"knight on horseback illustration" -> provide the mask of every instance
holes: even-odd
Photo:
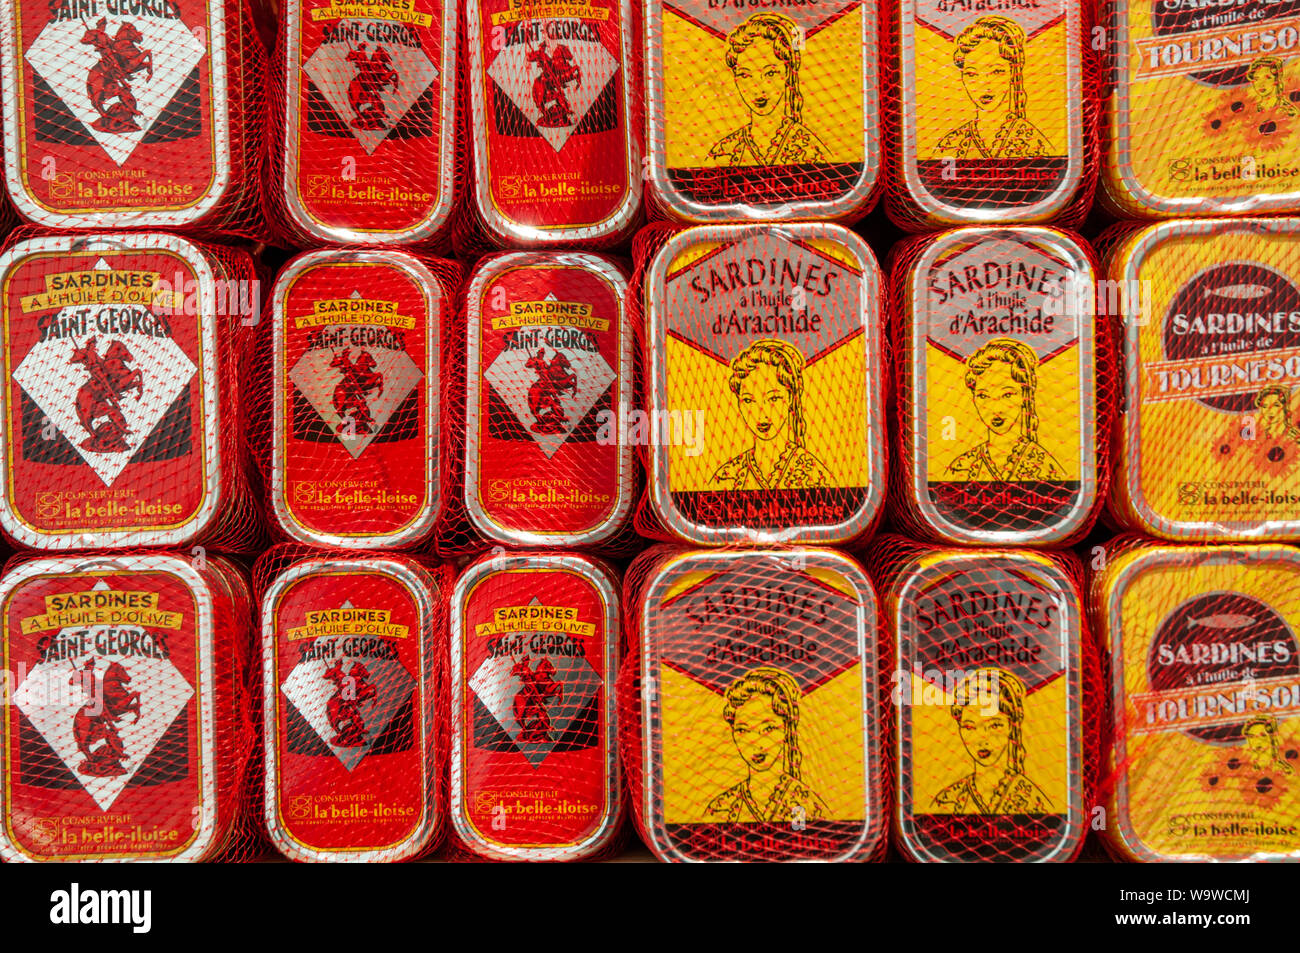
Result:
[[[369,406],[370,393],[375,399],[383,394],[384,376],[376,370],[376,361],[368,351],[362,351],[353,363],[349,356],[351,349],[345,349],[340,353],[334,355],[329,366],[342,372],[342,378],[334,389],[332,403],[336,412],[344,422],[350,421],[352,432],[358,435],[370,433],[374,429],[375,421]]]
[[[145,37],[136,26],[123,20],[115,36],[110,38],[106,19],[100,18],[93,28],[88,27],[79,44],[92,46],[99,55],[99,61],[89,69],[86,84],[88,98],[100,117],[91,124],[96,130],[112,133],[138,132],[141,127],[135,120],[141,115],[130,81],[137,73],[144,71],[149,82],[153,77],[153,51],[138,48]]]
[[[388,128],[387,107],[383,98],[385,88],[390,87],[395,92],[399,86],[399,76],[394,68],[389,52],[381,46],[377,46],[371,55],[366,53],[366,43],[361,43],[346,56],[346,61],[355,67],[356,74],[349,84],[347,92],[349,103],[354,113],[351,125],[355,128],[365,130],[380,130]]]
[[[132,432],[124,413],[123,402],[132,391],[137,402],[143,397],[143,372],[127,366],[136,360],[122,341],[113,341],[103,356],[98,353],[97,337],[91,336],[82,347],[75,346],[68,363],[83,366],[91,376],[78,390],[75,403],[78,422],[89,436],[80,443],[83,449],[98,453],[127,453],[131,448],[127,438]]]
[[[563,699],[563,683],[554,677],[556,670],[550,659],[543,658],[534,670],[530,666],[528,658],[522,658],[513,665],[512,674],[520,683],[513,700],[513,713],[520,730],[518,741],[522,743],[550,743],[552,726],[549,706]]]
[[[540,47],[527,53],[527,62],[538,66],[540,73],[534,80],[532,88],[532,98],[540,113],[537,125],[547,127],[565,127],[573,125],[576,120],[564,90],[571,84],[576,88],[581,88],[582,76],[581,68],[575,63],[571,52],[566,44],[558,44],[553,52],[548,53],[545,40]]]
[[[336,734],[330,743],[338,747],[360,747],[366,745],[366,731],[364,718],[361,711],[361,703],[376,698],[377,689],[369,680],[371,676],[369,670],[358,661],[354,661],[347,671],[343,671],[343,659],[334,663],[324,674],[325,679],[334,683],[334,690],[327,702],[327,715],[329,723]]]
[[[80,686],[89,698],[74,716],[73,731],[75,742],[84,759],[77,768],[79,773],[91,777],[119,777],[129,773],[123,762],[126,756],[125,746],[117,727],[130,714],[134,723],[139,723],[141,711],[140,692],[130,690],[131,676],[120,662],[112,661],[101,679],[95,670],[96,660],[92,658],[86,660],[81,671],[74,671],[68,683]]]
[[[529,408],[535,419],[531,429],[538,434],[564,434],[568,420],[561,404],[561,395],[567,391],[575,398],[578,392],[578,378],[566,356],[558,350],[548,363],[545,356],[545,348],[540,348],[528,360],[524,367],[537,372],[537,379],[530,387],[528,394]]]

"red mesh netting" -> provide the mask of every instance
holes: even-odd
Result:
[[[459,264],[400,251],[350,247],[302,253],[285,263],[268,295],[257,347],[250,441],[265,486],[267,518],[277,535],[319,545],[361,549],[418,547],[431,541],[436,520],[453,489],[448,482],[446,446],[451,440],[444,417],[447,382],[460,371],[452,325],[462,276]]]
[[[259,183],[264,116],[265,53],[243,0],[155,0],[128,4],[93,21],[76,17],[75,6],[20,0],[8,6],[21,26],[4,31],[4,100],[16,106],[5,112],[6,184],[20,215],[28,221],[55,228],[168,228],[204,235],[263,235]]]
[[[679,231],[661,224],[643,228],[634,242],[634,316],[644,346],[645,400],[628,424],[628,439],[640,447],[649,485],[635,516],[637,531],[650,538],[708,543],[795,541],[843,542],[868,536],[880,514],[885,490],[886,443],[884,409],[889,399],[889,360],[883,345],[884,297],[875,256],[859,236],[834,224],[706,226]]]
[[[621,653],[619,580],[609,565],[583,555],[544,551],[520,551],[502,555],[485,555],[467,565],[459,577],[451,600],[451,680],[450,857],[463,860],[478,858],[503,861],[564,861],[597,859],[618,853],[624,843],[624,791],[620,770],[613,684]]]
[[[0,587],[3,593],[8,701],[0,757],[4,762],[0,854],[7,860],[244,860],[258,852],[247,808],[249,772],[256,737],[247,690],[251,619],[248,589],[238,566],[222,557],[156,552],[26,557],[9,561]]]
[[[6,297],[2,304],[11,366],[2,401],[14,439],[5,449],[7,505],[0,509],[3,531],[20,546],[43,549],[80,549],[138,545],[200,546],[240,551],[255,547],[261,531],[249,490],[244,435],[244,374],[250,329],[257,322],[259,290],[247,252],[199,243],[164,233],[50,234],[26,227],[12,233],[0,261]]]
[[[852,222],[872,208],[883,180],[877,34],[879,3],[869,0],[834,5],[782,4],[779,11],[703,0],[684,0],[671,6],[648,4],[646,30],[646,109],[648,121],[648,209],[657,217],[683,221],[828,220]]]
[[[447,752],[446,613],[453,572],[450,567],[400,554],[365,554],[282,543],[263,554],[253,570],[262,621],[260,667],[255,694],[265,747],[264,783],[254,797],[266,832],[276,849],[292,860],[327,862],[407,861],[432,853],[442,840],[446,810],[445,777]]]
[[[882,19],[882,88],[890,181],[884,203],[893,222],[910,232],[952,224],[978,224],[994,218],[1004,222],[1052,222],[1071,227],[1083,222],[1092,201],[1099,158],[1099,126],[1103,36],[1093,28],[1093,5],[1065,0],[1016,9],[1014,16],[985,12],[975,4],[955,7],[939,0],[888,0]]]
[[[438,540],[440,553],[461,555],[481,551],[485,545],[551,545],[625,554],[639,545],[628,518],[640,488],[633,447],[620,426],[636,406],[636,340],[627,308],[626,262],[597,254],[574,252],[512,252],[487,256],[476,264],[466,285],[447,376],[449,416],[442,445],[452,483]]]
[[[1106,663],[1108,692],[1100,707],[1105,727],[1105,776],[1101,788],[1107,810],[1106,843],[1118,858],[1145,861],[1294,860],[1298,849],[1296,819],[1300,814],[1300,722],[1296,717],[1300,686],[1300,648],[1295,635],[1300,614],[1300,549],[1283,545],[1181,546],[1123,536],[1113,541],[1090,568],[1090,606]]]
[[[463,6],[461,76],[465,114],[460,129],[468,170],[464,212],[456,221],[454,240],[458,255],[468,258],[487,250],[509,246],[535,248],[611,248],[626,242],[639,222],[643,179],[639,5],[628,0],[585,0],[580,5],[547,0],[484,0]]]
[[[894,526],[916,537],[959,543],[1062,546],[1081,540],[1093,526],[1106,495],[1109,471],[1109,436],[1120,379],[1114,372],[1110,315],[1097,309],[1100,269],[1088,246],[1078,234],[1059,230],[970,227],[895,244],[889,259],[890,336],[899,375],[899,403],[890,407],[897,462],[889,489]]]
[[[1077,856],[1097,816],[1093,808],[1101,682],[1083,604],[1083,567],[1072,553],[1037,553],[1024,550],[939,548],[890,535],[875,539],[867,563],[881,590],[881,611],[896,649],[892,680],[900,769],[895,816],[895,840],[904,857],[918,861],[1068,861]]]
[[[636,826],[647,846],[660,860],[877,860],[885,851],[892,772],[888,755],[887,633],[880,627],[877,602],[867,574],[848,556],[825,549],[691,551],[658,545],[633,562],[624,581],[626,658],[618,680],[620,743]]]

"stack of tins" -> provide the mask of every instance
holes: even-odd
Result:
[[[288,858],[303,862],[388,862],[414,859],[436,849],[444,833],[446,809],[444,785],[449,721],[445,621],[453,570],[426,560],[395,554],[360,554],[283,544],[265,552],[253,570],[261,607],[261,703],[265,744],[264,821],[274,846]]]
[[[1079,0],[1053,0],[1032,4],[1000,4],[993,14],[981,4],[954,4],[941,0],[888,0],[882,24],[886,137],[891,154],[886,210],[897,226],[913,232],[948,225],[1055,223],[1074,226],[1084,219],[1091,203],[1098,161],[1101,69],[1091,22],[1093,4]]]
[[[12,561],[0,583],[4,669],[13,676],[11,703],[5,707],[0,746],[4,777],[0,787],[0,857],[7,861],[228,860],[250,856],[257,846],[245,814],[256,736],[246,684],[250,659],[251,596],[237,568],[221,557],[192,558],[147,550],[128,554],[43,556]]]
[[[262,90],[266,56],[242,0],[161,0],[123,5],[48,3],[43,0],[16,0],[7,4],[0,36],[0,98],[4,102],[5,184],[21,218],[52,228],[168,228],[199,234],[258,236],[264,229],[260,207],[260,169],[265,106]]]
[[[241,425],[244,410],[240,367],[245,363],[247,325],[257,323],[256,307],[248,296],[253,270],[246,252],[202,244],[170,234],[129,232],[47,235],[20,228],[0,255],[0,290],[5,346],[4,388],[0,392],[5,427],[0,442],[5,477],[0,527],[17,546],[48,550],[72,550],[138,546],[249,548],[256,538]]]

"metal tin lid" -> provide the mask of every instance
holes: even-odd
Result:
[[[232,169],[226,12],[226,0],[170,0],[124,6],[90,7],[93,26],[76,12],[86,9],[76,5],[16,0],[8,4],[0,37],[0,87],[5,95],[5,177],[10,195],[22,216],[38,224],[68,228],[179,227],[196,223],[220,203],[241,170]]]
[[[635,29],[629,0],[534,0],[526,5],[506,0],[471,0],[466,7],[476,212],[499,242],[516,245],[556,245],[615,239],[631,225],[640,206],[642,177],[640,149],[633,118]]]
[[[918,861],[1069,861],[1088,832],[1084,785],[1081,653],[1082,613],[1078,593],[1058,565],[1043,555],[1002,550],[939,550],[917,558],[903,570],[888,596],[890,623],[897,636],[897,669],[894,674],[898,733],[898,827],[902,848]]]
[[[873,0],[855,0],[838,4],[782,4],[779,11],[699,0],[679,0],[670,6],[649,0],[645,3],[647,72],[646,89],[649,138],[649,177],[658,199],[674,217],[688,221],[839,219],[859,213],[869,200],[881,168],[878,92],[878,4]],[[781,68],[780,78],[759,68],[774,57]]]
[[[628,280],[608,259],[588,254],[524,253],[489,258],[472,276],[467,295],[468,371],[464,500],[473,525],[490,539],[521,545],[578,545],[598,543],[616,533],[627,519],[636,485],[631,443],[620,439],[618,424],[633,402],[633,335],[624,312]]]
[[[212,594],[205,579],[185,560],[171,555],[144,554],[109,557],[48,557],[20,564],[0,580],[0,609],[4,617],[3,668],[13,678],[0,744],[3,779],[0,790],[0,857],[7,861],[200,860],[217,847],[218,824]]]
[[[1096,369],[1094,349],[1095,274],[1085,253],[1072,239],[1051,229],[1024,228],[961,228],[937,237],[927,245],[909,274],[907,313],[902,323],[908,334],[910,377],[904,391],[904,437],[910,453],[910,504],[935,534],[955,542],[994,544],[1048,544],[1068,538],[1087,518],[1096,502]]]
[[[593,856],[608,845],[616,831],[622,803],[613,683],[618,664],[619,600],[615,581],[597,564],[581,556],[530,553],[485,559],[470,565],[456,582],[451,609],[452,746],[449,811],[457,838],[477,853],[496,860],[535,861],[577,860]]]
[[[1300,399],[1300,218],[1160,222],[1135,234],[1120,248],[1112,271],[1130,304],[1123,333],[1125,374],[1123,410],[1119,422],[1121,459],[1115,489],[1128,518],[1149,533],[1172,539],[1288,539],[1300,535]]]
[[[876,600],[867,577],[852,559],[827,549],[685,552],[665,560],[651,573],[639,604],[641,701],[642,821],[649,848],[662,860],[867,860],[884,836],[886,809],[882,801],[882,743],[878,693]]]
[[[440,508],[440,326],[447,303],[441,283],[424,263],[400,251],[322,250],[299,255],[281,271],[272,296],[272,332],[274,336],[274,428],[271,467],[272,504],[280,527],[294,539],[314,544],[365,549],[417,544],[429,534]]]
[[[1109,836],[1128,856],[1141,861],[1264,860],[1300,859],[1300,651],[1300,550],[1289,546],[1178,547],[1146,543],[1108,562],[1096,615],[1104,620],[1110,657],[1114,790]]]
[[[672,237],[651,262],[645,286],[649,325],[649,416],[641,429],[651,446],[650,496],[658,517],[676,536],[695,543],[849,541],[871,525],[884,492],[884,433],[879,330],[879,273],[873,254],[859,237],[836,224],[692,227]]]
[[[1300,153],[1295,134],[1300,125],[1299,97],[1285,74],[1294,73],[1297,50],[1295,14],[1289,4],[1248,0],[1209,7],[1142,0],[1112,0],[1110,21],[1113,88],[1107,100],[1108,139],[1104,180],[1108,196],[1131,213],[1166,216],[1175,215],[1264,214],[1300,210]]]
[[[5,475],[0,526],[21,545],[47,549],[186,544],[207,528],[221,508],[220,396],[216,346],[217,283],[206,255],[182,237],[157,234],[53,236],[23,240],[0,255],[0,304],[3,308],[5,364],[0,404],[6,427],[0,453]]]
[[[263,714],[266,743],[264,818],[273,843],[285,856],[298,861],[394,862],[411,858],[428,846],[440,823],[437,734],[439,681],[435,582],[419,566],[401,558],[320,558],[301,559],[276,577],[262,597]]]
[[[1084,143],[1082,4],[1076,0],[1049,0],[1044,3],[1008,5],[952,4],[942,0],[900,0],[897,24],[902,89],[901,169],[907,197],[927,220],[957,224],[1043,221],[1059,213],[1077,193],[1083,177]],[[993,57],[987,73],[978,59]],[[986,139],[989,124],[997,130],[991,141]]]
[[[315,238],[330,242],[406,243],[430,240],[448,223],[453,205],[456,109],[457,3],[449,0],[372,0],[364,4],[343,4],[330,0],[284,4],[285,84],[284,198],[293,224]]]

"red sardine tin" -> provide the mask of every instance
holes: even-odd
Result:
[[[610,260],[593,254],[523,253],[501,255],[482,264],[472,277],[468,297],[468,367],[465,505],[475,526],[490,539],[521,545],[581,545],[605,540],[624,523],[631,504],[634,477],[631,447],[617,438],[617,414],[632,401],[632,333],[625,318],[626,278]]]
[[[454,179],[457,4],[448,0],[369,0],[363,4],[341,0],[312,0],[284,4],[284,104],[283,177],[280,185],[293,227],[316,241],[385,243],[425,241],[436,237],[450,217]]]
[[[342,249],[308,252],[292,260],[280,274],[273,297],[274,373],[274,442],[271,471],[272,501],[279,527],[292,538],[314,544],[366,548],[414,545],[428,535],[439,508],[439,368],[440,322],[451,305],[442,283],[423,261],[398,251]]]
[[[468,567],[455,584],[451,612],[452,751],[449,814],[458,840],[481,856],[502,860],[576,860],[590,857],[609,844],[617,829],[621,798],[612,680],[616,672],[619,635],[617,583],[599,564],[580,555],[523,554],[482,559]]]
[[[47,549],[184,544],[210,525],[222,504],[222,467],[234,464],[220,459],[218,425],[227,396],[220,392],[217,358],[216,274],[206,255],[185,239],[165,234],[54,236],[22,241],[0,256],[0,305],[3,309],[5,366],[0,398],[5,430],[0,449],[5,473],[0,527],[21,545]]]
[[[470,0],[466,6],[475,191],[473,208],[497,243],[533,245],[614,240],[632,223],[641,197],[641,159],[630,99],[637,93],[633,67],[634,28],[628,0]]]
[[[262,599],[263,712],[266,743],[265,821],[274,845],[286,856],[297,861],[397,861],[411,858],[430,845],[440,826],[442,809],[435,724],[442,659],[435,642],[439,637],[435,616],[441,583],[410,559],[373,557],[363,558],[324,557],[303,559],[287,568],[269,586]]]

